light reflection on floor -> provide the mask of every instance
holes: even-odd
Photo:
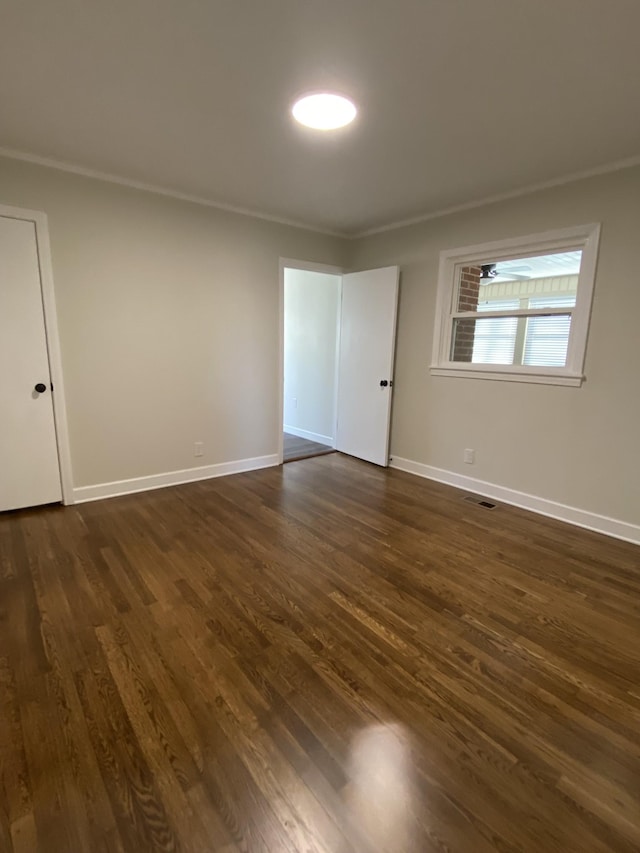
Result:
[[[401,724],[380,724],[367,727],[356,735],[351,745],[348,766],[349,783],[345,793],[345,815],[347,826],[356,831],[377,851],[392,851],[396,853],[414,853],[416,823],[415,818],[416,797],[414,772],[411,756],[411,746],[407,730]]]

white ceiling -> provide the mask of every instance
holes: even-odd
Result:
[[[510,280],[512,272],[516,277],[521,276],[532,279],[572,275],[577,275],[580,271],[582,251],[570,251],[530,257],[519,258],[511,260],[498,262],[496,266],[501,281]]]
[[[0,146],[192,195],[215,202],[350,235],[640,155],[640,111],[638,107],[640,2],[633,0],[259,0],[1,0],[0,7]],[[325,87],[350,95],[361,107],[353,126],[327,135],[295,126],[287,111],[296,94]]]

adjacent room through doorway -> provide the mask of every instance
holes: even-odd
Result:
[[[400,269],[396,266],[344,273],[339,268],[309,265],[304,262],[288,261],[281,264],[282,309],[281,322],[282,462],[330,452],[334,450],[386,467],[388,463],[396,320]]]
[[[334,452],[335,447],[336,428],[337,356],[339,339],[340,275],[301,269],[284,268],[284,335],[283,462]]]

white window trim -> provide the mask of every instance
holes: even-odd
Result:
[[[596,269],[601,224],[596,223],[443,251],[440,255],[440,261],[432,362],[430,370],[432,375],[576,386],[580,386],[584,379],[584,364]],[[578,250],[583,252],[578,282],[576,306],[573,310],[566,366],[545,368],[519,365],[490,365],[454,362],[450,359],[453,318],[460,313],[455,310],[454,300],[456,295],[456,268],[463,265],[487,263],[539,254]],[[553,313],[546,309],[539,312],[544,314]],[[508,312],[509,317],[519,312]]]

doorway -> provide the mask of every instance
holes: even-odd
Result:
[[[304,269],[285,266],[283,272],[283,363],[284,367],[282,412],[283,418],[283,463],[334,452],[336,440],[337,371],[341,285],[341,276],[339,272],[316,269]]]
[[[337,268],[280,259],[280,349],[279,460],[285,461],[285,428],[289,435],[321,444],[325,453],[333,449],[383,467],[389,464],[390,421],[393,387],[396,323],[400,278],[400,269],[396,266],[346,273]],[[319,387],[325,395],[323,427],[305,425],[306,412],[300,412],[300,395],[314,394],[312,404],[318,403],[320,396]],[[296,375],[296,350],[319,354],[323,346],[324,357],[306,359],[316,373]],[[287,290],[298,296],[298,305],[289,312]],[[308,291],[287,286],[284,281],[308,283]],[[320,362],[324,365],[324,381],[320,386],[316,381]],[[333,416],[329,422],[327,398],[333,399]],[[337,302],[328,296],[332,286],[337,288]],[[313,301],[317,298],[328,302],[322,309]],[[319,341],[322,327],[330,340]],[[321,274],[320,278],[309,277],[308,273]],[[319,285],[317,293],[313,292],[315,284]],[[317,450],[308,449],[316,456]]]

